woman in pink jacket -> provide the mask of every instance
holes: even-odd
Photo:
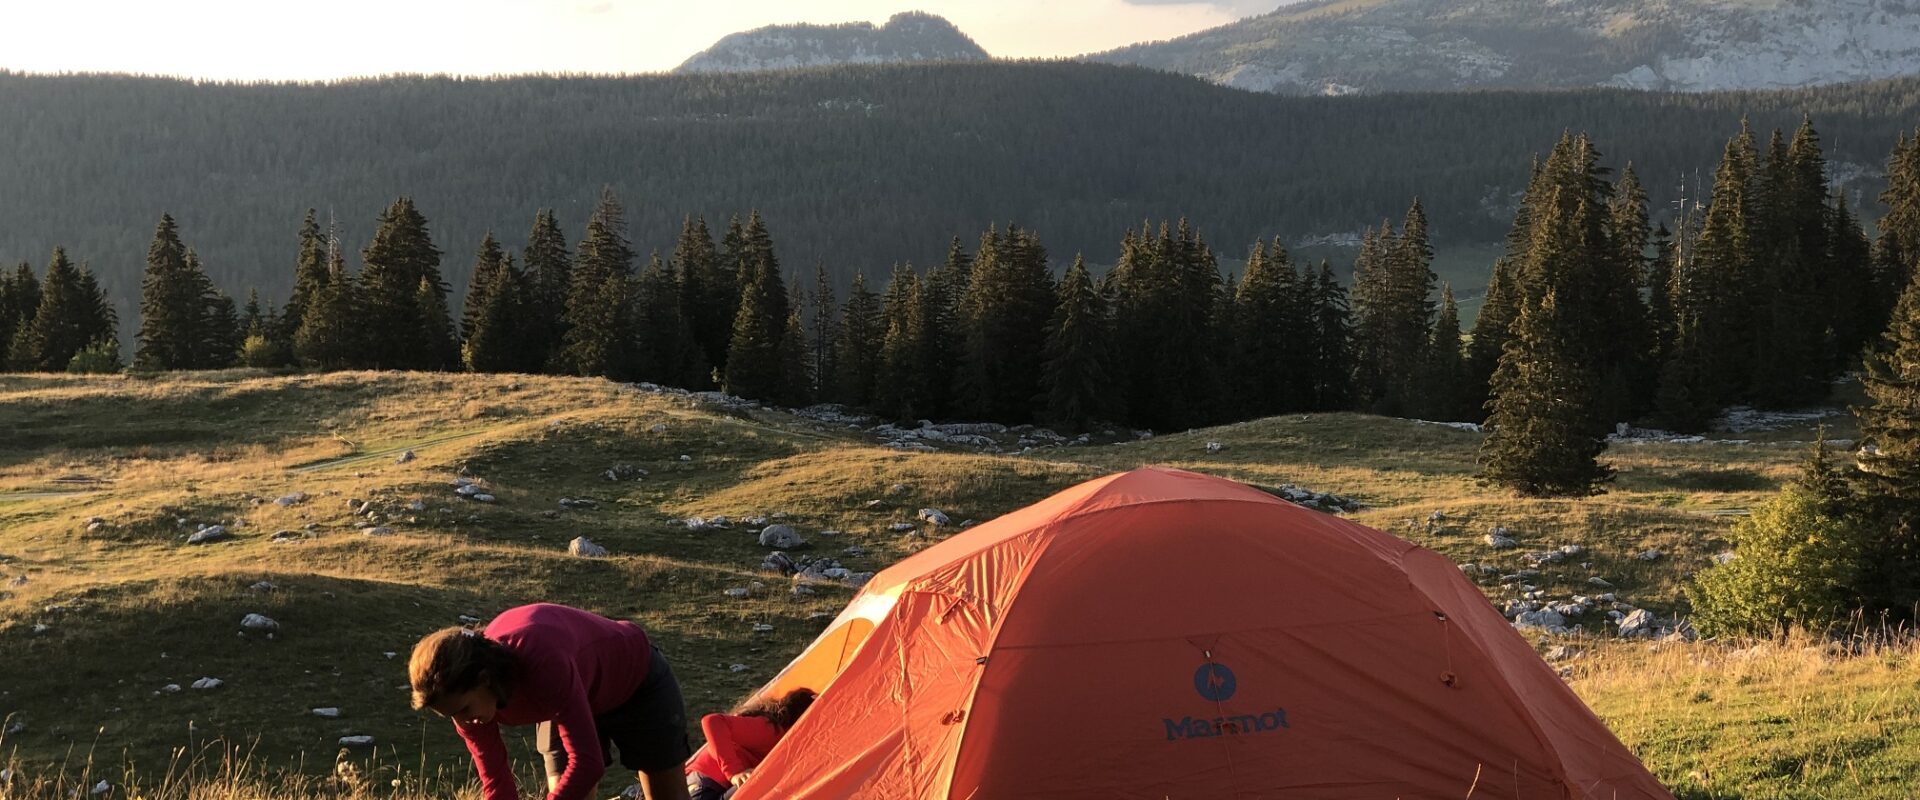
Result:
[[[413,707],[428,708],[452,720],[474,758],[486,800],[516,800],[519,796],[499,726],[537,724],[537,743],[545,758],[549,800],[585,800],[592,796],[617,749],[622,766],[636,771],[647,800],[687,800],[682,765],[690,755],[683,698],[667,661],[639,626],[560,605],[539,604],[514,608],[499,615],[483,631],[449,627],[423,638],[415,647],[409,665]]]

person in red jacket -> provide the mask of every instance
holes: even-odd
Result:
[[[707,741],[685,767],[689,800],[721,800],[731,797],[815,699],[815,692],[803,688],[794,690],[783,697],[750,703],[729,714],[709,714],[702,718],[701,725]]]
[[[413,708],[427,708],[452,720],[475,760],[485,800],[517,800],[519,796],[499,726],[537,724],[537,743],[545,758],[549,800],[585,800],[593,795],[617,748],[622,765],[636,771],[647,800],[687,800],[682,765],[690,754],[683,698],[667,660],[639,626],[561,605],[535,604],[504,611],[482,631],[455,626],[428,635],[415,646],[409,665]]]

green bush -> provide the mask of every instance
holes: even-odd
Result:
[[[118,340],[110,336],[99,339],[73,356],[67,364],[67,372],[75,374],[112,374],[121,372],[123,367]]]
[[[247,337],[241,348],[240,361],[243,366],[267,369],[285,366],[291,363],[291,354],[281,342],[260,335],[253,335]]]
[[[1739,522],[1730,535],[1737,558],[1701,572],[1686,590],[1693,604],[1695,625],[1709,635],[1775,636],[1793,628],[1825,630],[1854,609],[1863,548],[1865,526],[1844,508],[1831,491],[1830,471],[1823,464],[1754,510],[1752,516]]]

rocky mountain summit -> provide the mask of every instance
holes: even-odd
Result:
[[[897,63],[923,61],[983,61],[989,59],[987,52],[943,17],[917,12],[896,14],[881,27],[865,22],[830,25],[799,24],[769,26],[728,36],[684,62],[675,72],[683,73],[738,72],[850,64]]]
[[[1281,6],[1275,12],[1168,41],[1135,45],[1087,57],[1092,61],[1138,65],[1200,76],[1235,88],[1291,94],[1458,90],[1462,89],[1611,87],[1685,91],[1791,88],[1920,74],[1920,3],[1913,0],[1402,0],[1317,0]]]

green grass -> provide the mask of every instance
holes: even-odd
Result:
[[[1287,416],[1128,443],[1014,455],[894,452],[856,434],[828,433],[775,412],[725,413],[588,379],[371,373],[290,376],[234,371],[153,378],[0,376],[0,578],[27,575],[24,586],[0,585],[0,712],[28,725],[0,741],[0,756],[23,774],[0,797],[63,797],[85,777],[123,782],[129,766],[150,797],[212,797],[221,785],[273,797],[353,796],[446,797],[468,791],[463,752],[447,723],[407,710],[403,656],[422,633],[537,599],[568,603],[641,622],[670,654],[695,714],[724,708],[783,666],[852,595],[844,588],[800,598],[755,569],[763,553],[749,531],[690,532],[684,516],[779,514],[816,540],[815,551],[873,571],[928,543],[887,530],[925,506],[982,522],[1096,475],[1152,463],[1183,467],[1269,486],[1290,483],[1361,499],[1358,519],[1466,561],[1519,569],[1521,552],[1579,543],[1587,552],[1535,581],[1561,595],[1593,591],[1586,580],[1603,575],[1623,598],[1664,613],[1684,611],[1684,576],[1708,563],[1731,519],[1767,496],[1803,457],[1801,444],[1631,446],[1607,453],[1621,473],[1611,493],[1583,500],[1524,500],[1473,482],[1478,433],[1353,414]],[[1818,672],[1727,670],[1714,649],[1611,644],[1582,663],[1573,683],[1666,782],[1701,797],[1906,797],[1873,787],[1905,775],[1919,750],[1920,727],[1895,712],[1920,699],[1906,651],[1829,661]],[[350,784],[331,779],[340,735],[373,734],[379,747],[345,756],[368,779]],[[456,499],[448,482],[463,472],[482,479],[500,502],[485,506]],[[365,537],[347,499],[370,500],[396,536]],[[185,545],[193,524],[219,522],[238,534],[221,544]],[[567,557],[565,541],[585,534],[615,554],[601,561]],[[283,625],[273,638],[238,632],[242,615],[263,612]],[[1516,532],[1524,548],[1496,553],[1481,538],[1495,524]],[[644,481],[608,482],[601,473],[618,463],[648,470]],[[724,598],[724,589],[759,580],[770,590],[744,601]],[[159,692],[203,677],[226,681],[213,691]],[[273,531],[310,529],[314,535],[292,544],[269,543]],[[560,510],[559,497],[593,498],[596,510]],[[1810,430],[1769,433],[1768,441],[1808,440]],[[288,509],[270,501],[294,491],[310,499]],[[338,721],[310,715],[320,705],[344,709]],[[1668,555],[1649,564],[1631,556],[1652,547]],[[67,493],[73,478],[93,479],[88,493]],[[618,792],[628,776],[610,775],[603,793]]]

